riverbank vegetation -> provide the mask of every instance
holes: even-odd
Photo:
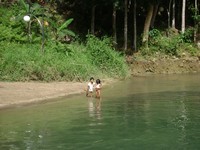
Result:
[[[171,1],[145,1],[128,0],[94,1],[90,2],[85,0],[79,2],[69,0],[65,1],[61,0],[57,1],[33,0],[11,0],[7,1],[1,0],[0,3],[0,80],[13,81],[28,81],[32,80],[41,81],[70,81],[74,80],[78,81],[87,80],[91,76],[102,78],[123,78],[130,75],[130,69],[126,60],[127,56],[132,56],[139,53],[145,58],[150,55],[154,56],[155,54],[182,57],[183,55],[194,56],[199,56],[198,44],[200,39],[199,33],[200,31],[199,27],[200,17],[198,9],[199,2],[183,1],[182,5],[182,9],[179,7],[181,3],[175,0]],[[184,10],[184,2],[187,2],[188,9]],[[183,20],[187,17],[187,21]]]
[[[75,80],[77,81],[88,80],[88,77],[93,76],[101,78],[113,77],[122,78],[126,77],[128,74],[128,67],[125,62],[124,57],[112,49],[109,45],[109,39],[105,38],[101,40],[93,36],[89,36],[85,45],[77,42],[72,43],[67,45],[60,43],[56,43],[50,42],[46,45],[44,54],[39,51],[41,44],[25,44],[15,43],[11,42],[6,45],[2,42],[0,43],[1,51],[0,78],[1,80],[22,81],[36,80],[37,81],[63,81],[61,80],[70,81]]]

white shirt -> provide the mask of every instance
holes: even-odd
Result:
[[[88,85],[88,90],[89,92],[93,92],[95,83],[93,83],[89,82]]]

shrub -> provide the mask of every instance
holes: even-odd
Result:
[[[125,61],[124,57],[120,56],[120,54],[115,51],[112,47],[112,43],[110,38],[104,37],[102,39],[98,39],[98,38],[91,35],[89,35],[87,39],[86,48],[86,52],[90,59],[93,64],[98,67],[98,69],[102,71],[105,75],[105,73],[109,73],[111,76],[116,75],[122,76],[126,76],[128,72],[128,68],[125,62]]]
[[[149,41],[150,49],[150,53],[159,52],[170,55],[177,55],[177,48],[179,44],[179,38],[176,36],[175,35],[172,39],[172,37],[168,37],[161,34],[159,30],[156,29],[149,31],[150,35],[150,43]]]
[[[193,38],[194,30],[193,28],[189,28],[185,31],[186,32],[182,34],[182,32],[179,37],[180,42],[188,43],[192,43],[193,42]]]
[[[160,30],[154,29],[149,32],[150,39],[149,37],[149,49],[151,50],[147,51],[143,50],[145,53],[146,54],[152,53],[159,52],[169,55],[178,55],[178,53],[185,51],[191,53],[189,54],[195,55],[197,50],[192,44],[193,30],[191,27],[190,29],[186,30],[187,31],[183,34],[181,34],[175,33],[169,36],[164,35],[166,34],[161,34]]]
[[[198,54],[198,48],[194,45],[190,43],[181,43],[179,47],[178,48],[178,53],[181,57],[182,53],[186,52],[191,55],[194,56]]]
[[[21,12],[19,7],[14,5],[12,8],[5,8],[1,6],[0,7],[0,41],[8,41],[19,42],[23,43],[27,41],[27,38],[25,32],[24,32],[26,27],[24,23],[23,24],[23,20],[22,16],[19,15],[20,13]]]

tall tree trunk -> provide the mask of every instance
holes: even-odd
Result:
[[[96,6],[94,6],[92,7],[91,16],[91,34],[93,34],[94,36],[95,28],[95,10]]]
[[[185,14],[186,4],[186,0],[182,0],[182,17],[181,30],[182,33],[185,33]]]
[[[133,23],[134,21],[133,26],[134,30],[132,31],[134,31],[133,35],[134,33],[133,40],[133,48],[136,53],[137,49],[137,21],[136,14],[137,16],[136,12],[137,6],[136,0],[134,0],[133,3]]]
[[[159,4],[157,4],[154,6],[153,15],[151,21],[151,28],[154,28],[154,23],[157,15]]]
[[[126,51],[127,50],[127,46],[128,34],[127,35],[128,29],[128,0],[124,0],[124,5],[125,9],[124,14],[124,50]]]
[[[117,35],[116,22],[116,6],[114,2],[113,7],[113,15],[112,13],[113,20],[112,24],[113,34],[113,44],[116,49],[117,43]]]
[[[173,0],[172,9],[173,13],[172,11],[172,28],[176,29],[174,28],[176,28],[175,25],[175,0]]]
[[[180,0],[175,2],[177,2],[177,6],[176,10],[177,9],[176,15],[177,17],[176,16],[177,20],[177,26],[180,31],[181,29],[181,19],[182,5],[182,1]]]
[[[197,36],[198,24],[195,18],[194,23],[194,42],[197,43]],[[197,16],[198,6],[197,0],[195,0],[195,15],[194,13],[195,17]]]
[[[153,13],[154,7],[152,4],[149,4],[149,7],[145,22],[144,27],[143,35],[142,42],[143,46],[148,49],[148,45],[149,31],[151,21]]]
[[[171,6],[172,0],[170,0],[167,13],[168,15],[168,29],[170,29],[171,25],[170,27],[171,21]]]

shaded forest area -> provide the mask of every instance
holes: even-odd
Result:
[[[182,0],[184,1],[176,0],[145,0],[141,1],[135,0],[23,0],[23,2],[27,4],[29,8],[28,12],[31,10],[35,3],[39,4],[41,8],[38,7],[36,11],[41,12],[36,14],[41,17],[43,15],[46,24],[52,27],[52,20],[55,22],[62,22],[59,20],[65,21],[73,17],[73,21],[69,27],[74,33],[75,31],[77,37],[81,38],[85,38],[86,35],[90,33],[98,37],[107,36],[113,38],[114,45],[125,50],[129,49],[133,51],[138,51],[137,48],[143,46],[148,47],[149,43],[149,36],[154,38],[160,33],[153,33],[157,31],[167,36],[172,32],[179,34],[183,34],[186,32],[185,38],[187,38],[193,42],[198,43],[200,37],[199,32],[199,24],[200,20],[199,9],[200,5],[197,0]],[[18,3],[22,0],[0,0],[1,4],[11,4]],[[40,11],[44,8],[43,12]]]
[[[191,1],[189,0],[185,1],[175,0],[144,0],[142,1],[132,0],[70,0],[59,0],[55,1],[49,1],[54,8],[66,19],[70,18],[74,18],[74,21],[72,25],[72,30],[76,32],[79,35],[83,37],[90,32],[96,36],[105,36],[113,37],[115,43],[117,43],[119,47],[124,47],[125,51],[128,48],[136,50],[136,45],[133,44],[142,45],[144,42],[145,34],[150,30],[157,29],[160,31],[164,31],[169,34],[168,30],[172,27],[174,32],[185,33],[185,30],[190,29],[197,30],[199,35],[199,27],[196,25],[199,25],[199,11],[198,9],[200,6],[196,0]],[[194,43],[199,40],[199,36],[195,35]],[[136,43],[134,43],[134,39],[138,39]],[[49,2],[42,1],[44,4]],[[128,43],[127,47],[125,45]]]

